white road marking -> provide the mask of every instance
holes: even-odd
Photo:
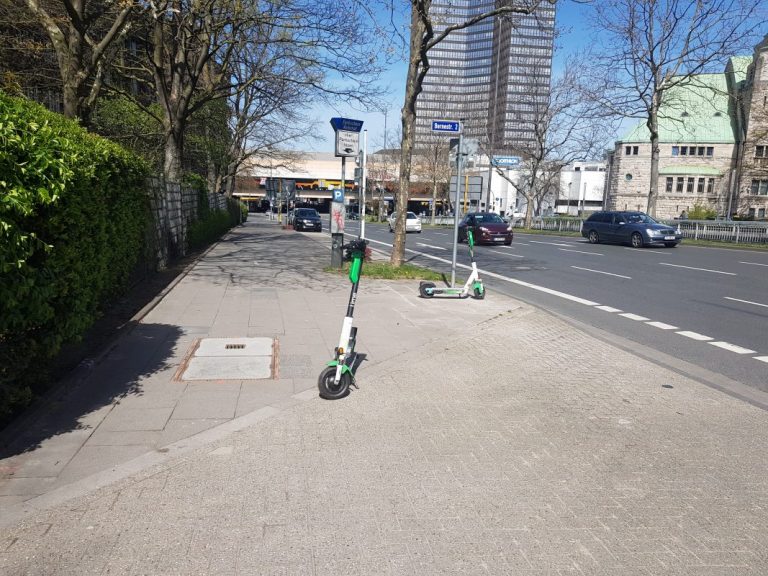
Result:
[[[708,344],[730,351],[739,354],[752,354],[756,353],[756,351],[731,344],[726,342],[720,341],[714,342],[708,342]]]
[[[436,249],[441,250],[447,250],[446,248],[442,247],[435,246],[427,244],[421,243],[417,243],[417,245],[428,248]]]
[[[695,332],[685,331],[679,331],[675,333],[698,341],[710,341],[715,339]]]
[[[525,258],[525,256],[521,255],[508,253],[506,252],[502,252],[495,250],[489,250],[487,251],[492,252],[500,254],[505,256],[521,258]]]
[[[646,321],[650,320],[649,318],[635,314],[631,313],[623,313],[618,315],[636,321]]]
[[[600,271],[595,270],[576,266],[571,266],[571,268],[602,274],[627,279],[632,279],[631,277],[617,274]]]
[[[689,269],[721,274],[735,276],[738,275],[734,273],[715,270],[700,268],[687,266],[668,263],[661,262],[660,265]]]
[[[577,250],[562,248],[558,249],[562,251],[571,252],[584,254],[602,256],[605,254]]]
[[[763,304],[755,302],[740,299],[729,297],[724,297],[724,299],[726,299],[754,305],[764,307],[768,307],[768,304]]]
[[[571,301],[600,309],[609,312],[622,312],[619,309],[551,289],[504,276],[485,270],[478,270],[482,275],[492,277],[510,283],[526,287]],[[714,341],[714,338],[694,332],[682,330],[675,333],[697,341],[704,342],[741,355],[754,354],[755,351],[722,341]],[[620,316],[637,321],[642,321],[651,326],[664,330],[677,330],[677,327],[662,322],[652,321],[645,317],[631,313],[621,313]],[[451,264],[449,260],[407,248],[404,251],[444,263]],[[768,364],[768,356],[755,356],[752,358]],[[456,266],[470,271],[472,267],[457,262]],[[369,239],[369,241],[391,247],[391,244],[377,240]]]
[[[447,236],[450,234],[443,232],[434,232],[434,234],[438,235],[442,235]]]
[[[561,246],[565,246],[567,247],[573,245],[571,244],[562,243],[546,242],[531,240],[530,243],[542,244],[546,245]]]
[[[674,326],[661,322],[655,321],[651,321],[653,322],[647,322],[646,324],[650,325],[663,330],[678,330],[678,327]]]
[[[750,265],[754,265],[768,267],[768,264],[751,262],[741,261],[738,263]]]

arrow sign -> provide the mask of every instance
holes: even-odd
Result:
[[[519,165],[520,161],[520,157],[514,156],[506,157],[494,156],[492,163],[494,166],[507,167],[514,167]]]
[[[334,130],[335,131],[360,132],[363,125],[363,121],[339,117],[335,117],[330,120],[330,122]]]
[[[461,123],[457,121],[439,120],[433,120],[431,124],[431,128],[432,132],[451,133],[461,133]]]

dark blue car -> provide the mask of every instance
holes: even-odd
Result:
[[[668,247],[675,247],[682,239],[682,235],[679,229],[658,222],[643,212],[633,211],[599,211],[592,214],[583,224],[581,233],[590,243],[595,244],[600,242],[613,243],[628,243],[637,248],[649,245],[662,245]]]

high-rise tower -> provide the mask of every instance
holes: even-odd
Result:
[[[495,154],[513,154],[533,141],[532,124],[537,101],[546,102],[549,98],[555,15],[555,7],[544,3],[532,15],[512,14],[488,19],[465,29],[454,32],[429,52],[430,67],[417,102],[416,149],[425,145],[431,138],[431,121],[436,119],[465,120],[464,136],[479,139],[486,149],[491,148]],[[448,25],[491,10],[505,0],[433,0],[431,14],[437,34]]]

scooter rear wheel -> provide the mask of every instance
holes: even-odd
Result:
[[[478,287],[474,288],[474,293],[473,298],[476,299],[481,300],[485,298],[485,291],[484,287],[482,288],[476,288]]]
[[[419,284],[419,292],[421,297],[426,298],[431,298],[435,295],[433,291],[436,286],[434,283],[429,282],[424,282]]]
[[[320,374],[318,381],[319,394],[323,399],[333,400],[342,398],[348,394],[351,383],[352,377],[350,373],[346,371],[342,372],[340,380],[338,384],[334,383],[336,372],[336,366],[327,366]]]

